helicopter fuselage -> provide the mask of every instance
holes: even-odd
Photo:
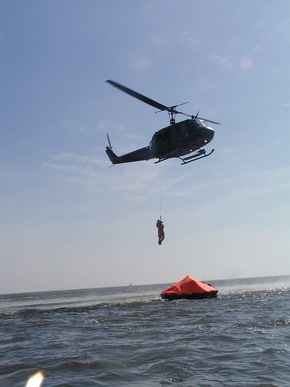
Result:
[[[205,151],[200,149],[209,143],[214,138],[214,130],[205,124],[205,122],[199,119],[188,119],[181,122],[172,124],[156,132],[151,139],[149,146],[139,149],[121,156],[117,156],[112,150],[111,146],[106,148],[106,152],[113,164],[118,164],[146,160],[157,158],[159,162],[171,158],[178,157],[183,161],[182,156],[186,155],[198,150],[195,156],[192,156],[187,159],[192,159],[205,154]]]
[[[173,124],[160,130],[154,134],[149,145],[150,152],[153,158],[163,159],[183,156],[197,150],[206,145],[214,138],[214,130],[202,121],[197,119],[189,119],[175,124]]]

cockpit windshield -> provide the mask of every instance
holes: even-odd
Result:
[[[201,119],[198,119],[199,123],[205,127],[207,127],[206,123],[204,123],[206,122]]]
[[[212,129],[209,125],[208,122],[198,118],[198,122],[203,126],[207,128]]]

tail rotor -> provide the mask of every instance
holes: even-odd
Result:
[[[109,134],[107,134],[107,138],[109,146],[109,149],[112,149],[112,147],[110,139]]]

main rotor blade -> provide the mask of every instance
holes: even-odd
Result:
[[[207,122],[220,125],[219,124],[221,123],[199,117],[196,117],[176,110],[176,106],[172,106],[170,107],[166,106],[143,95],[112,80],[107,80],[106,82],[126,93],[135,98],[140,100],[145,103],[146,103],[151,106],[156,108],[161,111],[165,111],[165,110],[172,114],[181,114],[185,116],[189,117],[193,119],[195,118],[200,119]]]
[[[126,87],[111,80],[107,80],[106,82],[117,88],[133,97],[138,99],[145,103],[162,111],[167,110],[168,110],[169,112],[170,108],[151,99],[145,96]]]

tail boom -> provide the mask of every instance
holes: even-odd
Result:
[[[113,165],[114,164],[118,164],[132,162],[146,160],[152,159],[151,154],[149,147],[145,147],[118,157],[113,151],[111,147],[107,146],[106,151],[107,154]]]

